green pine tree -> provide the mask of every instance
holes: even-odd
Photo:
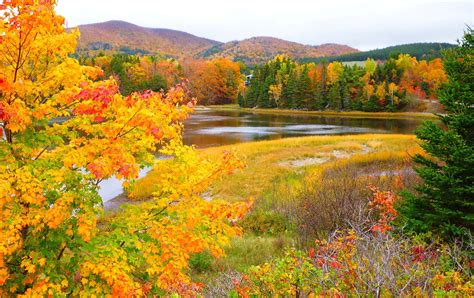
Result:
[[[338,110],[338,111],[342,109],[342,104],[343,98],[341,94],[341,86],[339,81],[335,81],[329,88],[328,97],[328,103],[327,108],[334,110]]]
[[[422,141],[422,147],[428,154],[427,158],[418,154],[413,159],[419,166],[416,170],[424,182],[417,187],[417,193],[406,193],[402,202],[398,208],[408,228],[416,232],[434,231],[447,238],[458,237],[474,229],[474,84],[474,45],[473,30],[469,27],[458,47],[444,52],[444,67],[449,79],[448,83],[443,86],[439,95],[441,103],[446,107],[447,115],[440,117],[447,129],[444,129],[431,122],[426,122],[416,133],[418,138]]]
[[[239,92],[237,98],[237,102],[240,107],[245,107],[246,105],[245,106],[245,101],[244,97],[241,92]]]
[[[313,92],[311,88],[311,80],[309,76],[309,71],[307,65],[304,65],[302,70],[297,81],[297,91],[295,101],[294,103],[294,107],[300,109],[305,108],[309,108],[310,101],[313,95]]]
[[[259,82],[260,76],[260,69],[256,66],[253,72],[253,77],[250,82],[250,86],[248,87],[248,91],[246,92],[245,103],[245,107],[254,108],[257,104],[257,100],[260,87],[260,80]]]
[[[296,83],[297,85],[297,79],[296,72],[293,68],[290,72],[287,84],[285,86],[284,85],[282,98],[284,103],[284,106],[288,108],[293,108],[294,106],[295,97],[297,88]]]
[[[315,110],[322,110],[326,109],[327,103],[327,86],[326,82],[327,78],[327,66],[323,61],[322,66],[322,70],[321,79],[317,84],[314,93],[313,97],[314,99],[312,102],[312,109]]]

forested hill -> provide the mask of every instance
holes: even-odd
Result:
[[[279,54],[285,55],[293,59],[297,59],[305,57],[317,58],[358,52],[358,50],[345,45],[328,43],[316,46],[302,44],[272,37],[253,37],[239,41],[234,41],[223,44],[217,45],[203,52],[200,57],[207,58],[228,58],[237,61],[241,61],[250,65],[257,64],[261,64],[266,62]]]
[[[411,43],[413,44],[408,44],[392,46],[380,49],[371,50],[369,51],[352,53],[335,56],[318,58],[306,57],[298,60],[302,62],[320,62],[323,60],[330,62],[337,61],[364,61],[370,58],[377,60],[385,60],[389,59],[391,55],[396,55],[401,53],[405,54],[409,54],[419,59],[427,59],[441,56],[441,50],[449,48],[456,47],[456,45],[447,43]]]
[[[110,50],[123,52],[131,54],[137,53],[148,54],[146,53],[155,54],[159,53],[167,56],[178,57],[191,57],[207,49],[216,45],[221,44],[220,42],[200,37],[184,32],[168,29],[158,29],[141,27],[133,24],[121,21],[108,21],[108,22],[84,25],[79,26],[81,34],[79,41],[79,48],[83,50],[100,50],[98,51]]]
[[[141,27],[133,24],[121,21],[108,21],[108,22],[84,25],[79,26],[81,34],[79,41],[79,50],[89,52],[119,52],[129,54],[159,54],[165,56],[177,58],[204,58],[208,59],[221,58],[226,58],[236,61],[240,61],[250,64],[262,64],[279,54],[283,54],[295,59],[306,57],[312,58],[339,55],[357,52],[359,51],[346,45],[328,43],[320,45],[307,45],[271,37],[254,37],[243,40],[224,43],[200,37],[184,32],[167,29],[157,29]]]

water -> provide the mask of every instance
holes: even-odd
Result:
[[[261,140],[271,140],[291,137],[317,135],[341,135],[371,133],[384,133],[411,134],[423,120],[415,119],[379,119],[326,116],[298,115],[280,115],[258,114],[236,111],[217,111],[203,108],[198,110],[186,121],[185,126],[184,140],[186,144],[202,148]]]
[[[257,114],[235,111],[217,111],[203,108],[198,110],[185,122],[184,142],[188,145],[194,145],[198,148],[202,148],[262,140],[271,140],[291,137],[317,135],[343,135],[369,133],[384,133],[411,134],[423,120],[413,119],[380,119],[325,116],[295,115],[296,116],[284,115]],[[99,192],[105,203],[122,193],[122,181],[114,178],[101,182]],[[140,172],[141,178],[151,169],[147,168]]]

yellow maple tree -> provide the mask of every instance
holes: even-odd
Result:
[[[218,165],[201,167],[193,149],[182,145],[181,136],[184,121],[196,102],[187,98],[182,87],[171,88],[167,94],[148,91],[124,97],[119,94],[117,84],[113,79],[101,80],[102,71],[94,67],[82,66],[70,56],[75,50],[78,30],[66,32],[63,18],[55,13],[56,0],[4,0],[0,6],[0,128],[2,135],[0,146],[0,296],[14,295],[37,296],[72,295],[77,296],[106,295],[138,296],[174,293],[191,294],[199,291],[199,285],[192,282],[186,272],[188,260],[191,254],[209,249],[216,257],[222,255],[222,248],[239,230],[231,222],[242,217],[250,205],[246,203],[231,204],[204,200],[199,196],[211,182],[240,165],[231,154],[226,154]],[[170,157],[170,161],[160,165],[163,171],[186,177],[190,183],[183,189],[179,179],[162,179],[160,183],[165,192],[158,193],[146,203],[128,208],[112,217],[103,217],[103,203],[97,191],[100,182],[113,176],[133,182],[142,166],[155,164],[157,149]],[[184,172],[176,169],[189,169]]]

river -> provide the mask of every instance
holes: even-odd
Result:
[[[220,111],[204,108],[198,108],[185,123],[184,142],[188,145],[194,145],[198,148],[202,148],[262,140],[271,140],[292,137],[318,135],[344,135],[370,133],[381,133],[412,134],[416,127],[422,123],[423,119],[383,119],[325,116],[303,115],[261,114],[236,111]],[[114,178],[101,182],[99,192],[105,203],[122,193],[121,181]],[[142,178],[150,169],[144,169],[139,173]]]

